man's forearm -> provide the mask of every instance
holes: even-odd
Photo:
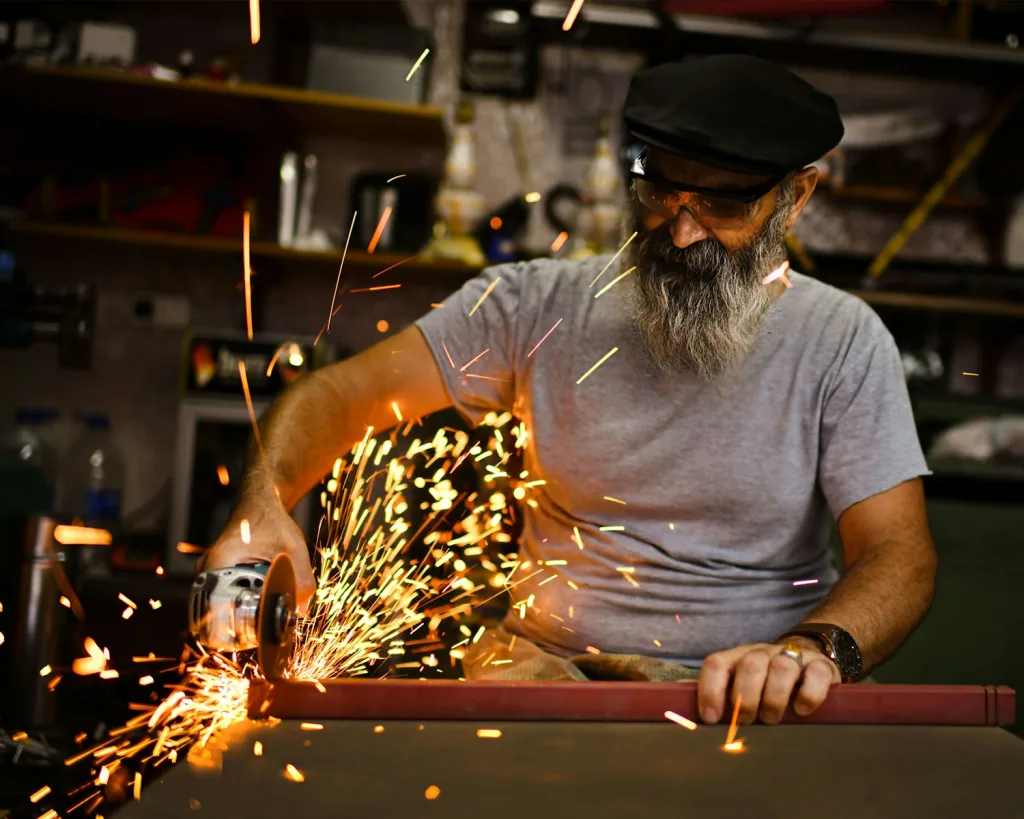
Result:
[[[848,569],[823,602],[806,616],[802,622],[824,622],[841,627],[853,636],[861,650],[865,670],[870,670],[890,656],[915,628],[928,610],[933,597],[936,566],[934,550],[930,544],[885,543],[863,553]]]
[[[322,372],[314,372],[288,388],[273,404],[260,422],[261,453],[254,439],[250,445],[242,491],[241,507],[250,502],[258,504],[277,493],[286,509],[291,509],[330,468],[337,457],[355,442],[366,429],[353,423],[349,404],[338,384],[337,373],[334,377]]]
[[[319,369],[293,384],[274,403],[260,424],[263,456],[253,442],[243,486],[239,513],[244,515],[276,495],[289,510],[330,470],[335,460],[349,451],[365,434],[369,425],[379,432],[392,427],[397,419],[392,406],[399,406],[407,418],[418,418],[451,404],[430,349],[418,328],[411,326],[350,359]]]

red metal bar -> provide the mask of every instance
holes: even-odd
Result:
[[[401,680],[336,680],[323,682],[324,694],[311,682],[285,681],[251,683],[249,694],[249,716],[306,719],[607,721],[658,722],[668,709],[697,722],[697,683],[571,682],[472,682]],[[810,717],[798,717],[789,709],[783,721],[789,723],[977,726],[1013,724],[1015,715],[1015,692],[1008,687],[862,684],[834,686],[825,703]]]

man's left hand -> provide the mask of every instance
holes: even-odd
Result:
[[[747,725],[759,717],[765,724],[775,724],[780,721],[795,691],[794,712],[801,716],[809,715],[823,703],[831,685],[841,682],[840,669],[823,653],[819,644],[809,639],[792,637],[778,643],[762,643],[745,645],[708,655],[702,666],[698,686],[698,709],[705,723],[716,724],[726,712],[726,698],[732,680],[730,704],[740,699],[739,722]],[[802,651],[803,664],[781,653],[786,644],[793,644]]]

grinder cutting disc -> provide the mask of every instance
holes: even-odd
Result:
[[[257,655],[259,665],[265,678],[271,680],[282,678],[288,666],[294,643],[294,635],[296,620],[296,581],[292,562],[286,554],[280,554],[272,561],[263,586],[257,617],[259,640]]]

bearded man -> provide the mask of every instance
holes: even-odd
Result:
[[[529,601],[470,647],[463,664],[467,678],[540,679],[616,678],[670,680],[698,677],[701,718],[717,723],[738,699],[742,721],[778,722],[788,705],[805,715],[823,702],[831,685],[861,679],[901,643],[924,615],[933,594],[936,565],[920,478],[926,472],[895,343],[877,316],[857,298],[795,272],[771,279],[784,259],[784,240],[815,188],[816,170],[808,166],[838,143],[843,129],[834,101],[784,68],[751,57],[724,55],[654,67],[634,77],[625,105],[625,126],[647,146],[632,169],[626,248],[617,257],[575,261],[545,260],[488,269],[411,327],[349,360],[318,371],[283,394],[262,425],[266,464],[250,469],[236,515],[205,560],[209,569],[269,558],[284,550],[297,562],[305,595],[313,590],[306,546],[286,512],[370,426],[393,426],[392,401],[413,418],[453,405],[474,425],[490,412],[514,411],[531,430],[523,468],[543,484],[523,513],[520,559],[533,564],[511,591],[514,601]],[[840,580],[827,550],[832,516],[838,523],[846,567]],[[251,521],[250,543],[238,538],[242,518]]]

